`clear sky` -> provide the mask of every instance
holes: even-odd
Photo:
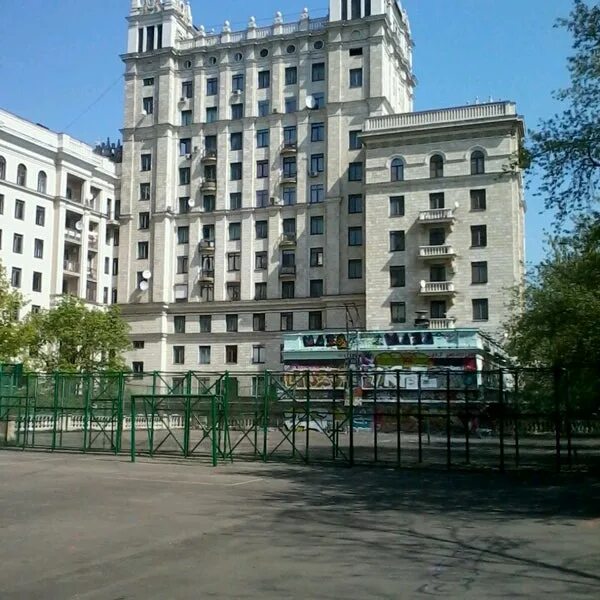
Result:
[[[540,119],[552,115],[558,108],[550,92],[567,84],[566,58],[570,51],[570,40],[566,32],[553,27],[557,18],[568,14],[572,0],[402,0],[409,15],[415,42],[414,67],[419,83],[416,94],[416,110],[464,104],[490,98],[515,100],[529,127],[534,127]],[[123,111],[121,75],[124,69],[119,57],[125,47],[128,0],[0,0],[0,41],[0,107],[55,130],[64,131],[89,143],[108,137],[117,138]],[[214,3],[203,0],[192,0],[194,23],[219,30],[227,18],[235,29],[243,29],[252,14],[260,24],[269,24],[277,10],[282,10],[287,21],[296,20],[305,4],[313,16],[324,16],[327,11],[327,0],[263,0],[253,3],[243,0],[224,0]],[[528,262],[536,262],[541,258],[543,233],[552,217],[542,213],[542,202],[528,192],[527,247]]]

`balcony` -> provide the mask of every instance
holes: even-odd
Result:
[[[424,224],[447,223],[453,223],[455,220],[454,209],[450,208],[446,208],[442,209],[433,209],[419,212],[419,221]]]
[[[284,155],[293,155],[297,153],[297,142],[284,142],[281,149],[281,154]]]
[[[218,156],[217,151],[218,150],[207,150],[207,152],[206,150],[202,156],[201,161],[201,162],[205,164],[215,164],[217,161]]]
[[[90,250],[94,250],[94,251],[98,249],[98,235],[96,234],[89,234],[88,237],[88,246]]]
[[[280,185],[284,185],[293,184],[297,183],[297,174],[295,173],[284,173],[280,181]]]
[[[280,246],[285,246],[289,247],[296,246],[297,237],[295,233],[283,233],[280,238],[279,243]]]
[[[198,281],[204,283],[214,283],[214,270],[205,269],[201,269],[199,272],[198,277]]]
[[[210,239],[203,239],[198,243],[198,248],[199,252],[206,254],[214,253],[215,249],[215,241]]]
[[[426,282],[422,281],[420,286],[419,293],[422,296],[444,296],[453,295],[456,293],[454,283],[450,282]]]
[[[420,246],[419,251],[419,257],[425,260],[434,259],[432,260],[449,259],[455,258],[456,254],[452,246],[444,244],[443,245],[425,246]]]
[[[80,264],[78,261],[66,259],[63,264],[63,269],[67,272],[72,274],[79,275],[80,273]]]
[[[96,281],[97,279],[97,270],[94,268],[88,268],[87,273],[87,275],[88,279]]]
[[[284,266],[280,266],[279,273],[280,278],[294,278],[296,275],[296,266],[294,265],[282,265]]]
[[[449,318],[431,318],[429,321],[429,329],[445,330],[449,329],[453,329],[456,327],[456,323],[455,319]]]
[[[201,186],[201,190],[204,194],[205,193],[215,192],[217,188],[217,184],[216,179],[205,179],[202,184]]]
[[[82,236],[81,231],[67,227],[65,230],[65,239],[68,241],[76,243],[81,244],[82,240]]]

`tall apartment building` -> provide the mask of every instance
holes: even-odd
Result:
[[[478,327],[494,334],[506,314],[502,294],[520,280],[523,254],[523,204],[520,175],[514,161],[523,126],[510,102],[413,114],[412,40],[407,15],[394,0],[330,0],[328,17],[313,19],[305,9],[296,22],[284,23],[280,12],[269,27],[258,27],[253,17],[244,31],[233,32],[227,21],[218,35],[193,26],[188,1],[132,0],[126,55],[120,264],[118,299],[131,326],[134,345],[130,358],[135,370],[258,370],[281,366],[281,338],[291,332],[357,329],[403,329],[428,320],[434,327]]]
[[[58,134],[0,109],[0,258],[13,286],[21,291],[27,304],[22,312],[50,307],[54,297],[66,293],[81,297],[91,304],[105,305],[117,300],[116,279],[118,264],[115,246],[118,242],[118,222],[115,218],[119,177],[116,164],[92,152],[93,148],[64,134]]]

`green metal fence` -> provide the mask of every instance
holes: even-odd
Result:
[[[256,373],[150,373],[54,374],[24,373],[18,369],[0,368],[0,447],[27,450],[127,453],[134,461],[138,456],[196,458],[214,465],[237,460],[292,461],[305,463],[378,464],[395,467],[430,466],[449,468],[534,469],[600,468],[600,387],[596,371],[501,370],[484,372],[440,371],[371,371],[299,370]]]

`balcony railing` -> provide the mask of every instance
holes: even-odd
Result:
[[[198,246],[199,252],[210,253],[214,252],[215,248],[215,241],[210,239],[203,239],[199,242]]]
[[[451,295],[455,293],[455,288],[454,283],[445,281],[447,282],[422,282],[419,291],[420,295]]]
[[[213,282],[214,280],[214,274],[215,276],[214,270],[208,269],[202,269],[201,271],[200,269],[198,276],[198,280],[204,282]]]
[[[66,259],[68,260],[64,260],[63,266],[64,270],[73,273],[79,274],[80,272],[80,263],[76,261],[70,260]]]
[[[431,318],[429,322],[429,329],[438,329],[442,330],[447,329],[453,329],[456,327],[456,323],[455,319],[447,318]]]
[[[76,229],[68,228],[68,226],[65,230],[65,238],[66,238],[70,241],[74,241],[80,243],[81,243],[82,237],[81,231],[79,231]]]
[[[295,154],[297,151],[297,142],[284,142],[281,149],[281,153],[284,154]]]
[[[296,183],[297,181],[297,173],[284,173],[281,178],[280,183],[282,185],[290,184],[292,183]]]
[[[88,268],[87,273],[87,275],[88,279],[95,280],[97,279],[97,270],[94,268]]]
[[[208,150],[206,151],[205,151],[201,158],[201,161],[205,163],[214,163],[216,162],[218,157],[217,150]]]
[[[443,244],[445,245],[421,246],[419,249],[419,256],[424,259],[436,259],[451,258],[455,256],[455,252],[452,246]]]
[[[201,185],[201,189],[203,192],[207,192],[216,191],[217,185],[216,179],[205,179]]]
[[[429,223],[452,222],[455,220],[454,209],[450,208],[445,208],[443,209],[433,209],[420,212],[419,217],[419,221],[423,223]]]
[[[98,247],[98,238],[97,234],[90,234],[88,237],[88,245],[90,249],[97,249]]]
[[[294,265],[281,265],[279,271],[280,277],[294,277],[296,274],[296,266]]]
[[[283,233],[280,238],[279,242],[280,246],[294,246],[296,245],[297,237],[295,233]]]

